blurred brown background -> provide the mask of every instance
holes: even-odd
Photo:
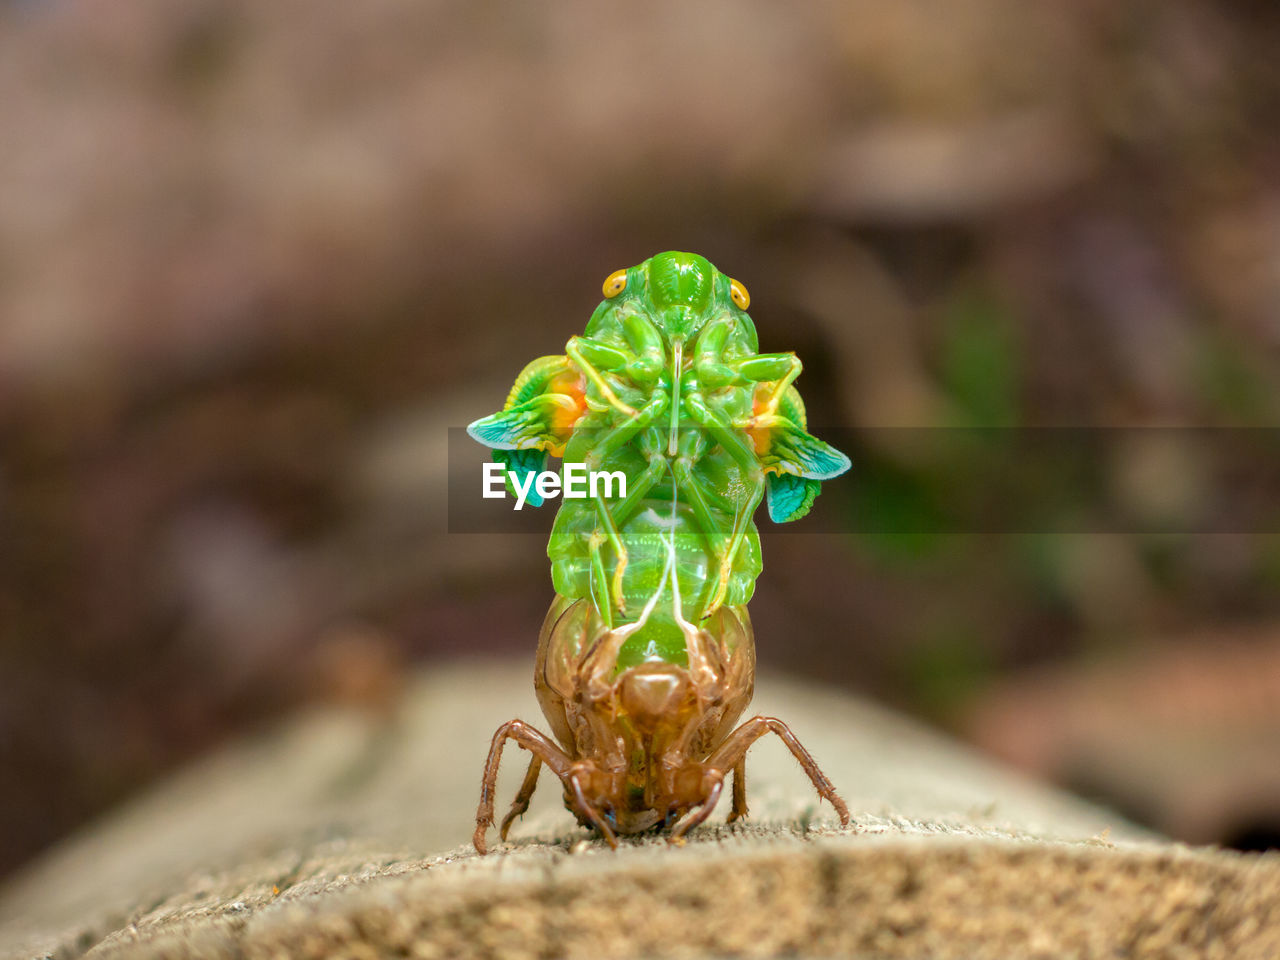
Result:
[[[607,273],[664,249],[696,250],[748,286],[764,350],[797,349],[812,424],[853,430],[855,470],[823,494],[828,516],[855,516],[842,534],[789,536],[764,522],[766,567],[752,609],[764,664],[873,693],[1184,839],[1260,849],[1280,839],[1280,490],[1253,491],[1271,530],[1208,521],[1246,481],[1176,430],[1134,431],[1097,470],[1112,503],[1165,525],[1061,528],[1011,516],[997,534],[950,523],[948,498],[963,460],[898,450],[886,426],[1271,428],[1280,424],[1280,9],[1267,2],[960,2],[547,4],[166,0],[107,5],[66,0],[0,3],[0,872],[187,758],[310,700],[391,709],[405,667],[438,658],[531,653],[551,587],[540,538],[446,533],[447,430],[498,408],[519,367],[583,329]],[[1070,517],[1093,501],[1049,470],[1044,495]],[[478,764],[487,731],[458,746],[459,762]]]

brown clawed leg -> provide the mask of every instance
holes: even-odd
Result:
[[[706,798],[696,813],[677,825],[669,837],[669,842],[675,843],[680,841],[687,832],[705,821],[713,810],[720,796],[723,786],[723,775],[712,772],[708,774],[715,777],[707,793]]]
[[[600,832],[611,848],[617,849],[618,843],[614,832],[600,814],[586,799],[577,773],[573,773],[568,776],[568,781],[572,795],[579,810]]]
[[[731,823],[746,816],[748,812],[746,797],[745,768],[745,756],[740,759],[733,769],[732,809],[725,822]]]
[[[785,723],[773,717],[758,716],[745,722],[732,732],[715,752],[706,760],[706,766],[714,770],[723,771],[731,766],[736,767],[754,742],[771,731],[779,736],[803,768],[821,797],[829,801],[838,813],[842,826],[847,826],[850,820],[848,809],[814,759],[798,740]]]
[[[502,750],[507,739],[513,739],[523,748],[529,750],[539,759],[544,762],[563,780],[568,774],[572,761],[557,745],[535,728],[519,719],[504,723],[494,734],[482,778],[482,794],[476,817],[477,826],[473,838],[473,843],[478,853],[486,854],[485,833],[488,827],[493,825],[493,798]]]
[[[500,828],[500,838],[505,842],[512,822],[527,811],[531,797],[535,791],[542,762],[537,754],[533,754],[520,789],[510,809],[502,821]]]

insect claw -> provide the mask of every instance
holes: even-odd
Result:
[[[829,798],[836,810],[842,827],[848,827],[851,821],[851,817],[847,806],[841,798],[833,793]]]
[[[618,849],[618,843],[615,833],[596,809],[587,800],[583,791],[581,782],[577,774],[570,774],[569,783],[572,794],[581,813],[595,826],[612,849]]]

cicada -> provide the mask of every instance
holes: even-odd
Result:
[[[746,813],[744,756],[751,743],[770,730],[782,737],[817,789],[848,822],[848,811],[813,759],[781,720],[762,716],[733,727],[753,695],[755,646],[746,607],[762,565],[753,514],[763,498],[774,521],[791,521],[807,513],[823,481],[848,469],[848,458],[808,433],[804,405],[793,383],[802,367],[794,354],[759,354],[746,288],[697,255],[672,251],[611,275],[584,335],[570,338],[564,355],[535,360],[519,376],[502,411],[468,427],[517,476],[545,470],[547,456],[620,474],[628,480],[625,496],[563,501],[548,546],[557,594],[541,631],[535,670],[537,697],[559,744],[517,719],[496,731],[485,770],[474,845],[484,853],[499,760],[508,738],[534,753],[525,779],[501,832],[526,808],[544,762],[561,779],[567,807],[614,845],[618,834],[674,825],[673,840],[710,815],[729,772],[734,772],[732,820]]]

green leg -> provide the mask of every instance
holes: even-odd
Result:
[[[723,557],[727,549],[727,539],[721,534],[717,520],[710,506],[705,499],[700,481],[693,472],[691,462],[683,457],[674,462],[673,470],[683,498],[693,510],[698,523],[707,539],[713,556]],[[698,619],[702,619],[715,609],[716,604],[709,607]],[[717,594],[723,597],[723,592],[717,589]]]
[[[620,613],[625,614],[625,602],[622,593],[622,579],[627,563],[627,553],[613,516],[606,501],[597,494],[595,501],[600,525],[603,530],[603,541],[599,535],[593,535],[590,545],[593,570],[604,576],[603,563],[600,557],[600,548],[603,542],[607,542],[613,549],[615,557],[614,573],[608,592],[608,599],[603,610],[615,605]]]
[[[618,530],[633,514],[639,504],[666,471],[666,460],[660,455],[653,455],[645,471],[631,486],[626,499],[611,509],[606,501],[600,496],[596,497],[597,510],[606,531],[606,539],[614,549],[616,560],[610,588],[610,596],[620,612],[625,613],[625,603],[623,595],[623,580],[627,563],[627,553]],[[598,565],[603,576],[603,564],[599,557],[599,543],[593,549],[592,559],[593,569]]]
[[[566,346],[566,354],[597,388],[604,397],[615,409],[629,417],[637,416],[637,411],[619,399],[604,379],[601,372],[584,354],[584,345],[590,345],[586,338],[575,336],[569,340]],[[621,356],[625,356],[619,351],[611,351]]]
[[[745,504],[740,504],[735,514],[734,528],[728,543],[721,557],[721,565],[717,590],[704,616],[709,615],[723,603],[738,551],[745,540],[750,521],[765,492],[765,482],[763,474],[758,472],[751,487]]]
[[[630,442],[638,432],[648,426],[665,412],[670,401],[668,396],[663,392],[658,392],[638,411],[624,422],[605,433],[590,448],[587,455],[592,458],[593,466],[600,466],[606,458]]]
[[[605,539],[598,531],[591,534],[588,540],[588,547],[592,572],[590,587],[593,602],[607,629],[612,630],[614,626],[612,612],[613,605],[610,598],[607,575],[605,571],[600,548]]]
[[[718,412],[713,410],[699,397],[685,397],[685,406],[691,417],[734,458],[751,480],[747,497],[736,505],[733,530],[720,557],[720,572],[716,591],[704,617],[713,612],[723,603],[736,556],[746,535],[751,517],[764,495],[765,481],[759,461],[748,440]]]
[[[638,483],[632,483],[626,499],[612,510],[602,496],[596,494],[595,501],[605,540],[593,538],[589,545],[593,569],[599,578],[603,576],[603,563],[599,553],[602,542],[608,542],[614,551],[616,560],[609,591],[609,599],[601,606],[601,596],[592,592],[602,613],[614,606],[621,612],[626,613],[622,587],[627,561],[627,552],[618,530],[662,472],[651,462]],[[643,409],[625,423],[607,433],[588,454],[593,465],[598,466],[611,454],[631,440],[635,434],[661,415],[669,402],[665,394],[659,392]]]
[[[658,452],[649,456],[649,463],[645,470],[635,482],[631,484],[626,498],[611,509],[614,522],[621,527],[633,515],[640,502],[644,500],[652,488],[667,472],[667,459]]]
[[[775,412],[780,399],[787,389],[802,372],[803,366],[798,357],[793,354],[769,354],[746,358],[736,365],[737,372],[747,380],[757,382],[778,381],[765,403],[765,412],[771,415]]]
[[[705,430],[743,469],[748,470],[759,467],[759,460],[748,438],[719,412],[711,409],[701,397],[691,395],[682,398],[685,410],[695,422]]]
[[[728,538],[721,538],[721,543],[713,543],[713,550],[720,559],[719,571],[716,588],[708,605],[702,613],[701,618],[709,616],[723,604],[737,555],[746,537],[751,518],[762,499],[765,489],[764,477],[757,468],[757,474],[750,486],[747,498],[737,504],[733,528]],[[701,484],[687,465],[682,472],[686,475],[680,481],[688,501],[703,525],[715,529],[715,520],[702,497]]]

